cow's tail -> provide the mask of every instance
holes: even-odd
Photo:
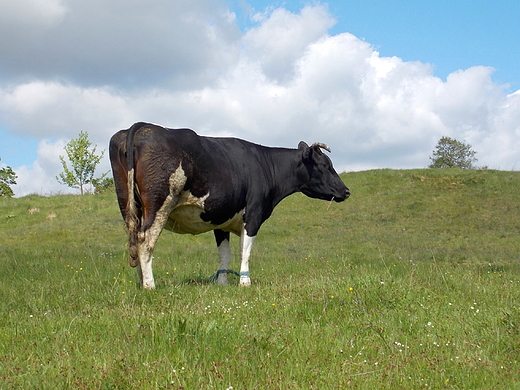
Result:
[[[128,228],[129,240],[129,260],[130,266],[135,267],[137,266],[139,262],[137,245],[138,241],[138,233],[140,226],[140,219],[138,214],[140,206],[136,187],[135,176],[134,143],[133,143],[135,134],[143,125],[143,123],[136,123],[129,129],[126,140],[126,155],[128,174],[127,182],[128,200],[126,210],[126,224]]]

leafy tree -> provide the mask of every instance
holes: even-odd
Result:
[[[443,136],[438,142],[432,156],[430,156],[431,163],[428,168],[451,168],[474,169],[478,168],[474,164],[477,160],[475,157],[476,152],[472,149],[471,145],[458,141],[449,137]]]
[[[72,165],[72,169],[69,169],[63,156],[59,156],[64,172],[55,178],[61,183],[73,188],[79,188],[82,195],[84,194],[85,187],[88,183],[101,182],[109,172],[104,173],[100,178],[94,180],[94,176],[96,167],[104,156],[105,150],[102,151],[100,155],[96,155],[96,147],[91,148],[92,144],[88,139],[88,132],[80,132],[79,137],[70,141],[64,148],[67,154],[68,159]]]
[[[13,170],[9,165],[4,168],[0,168],[0,196],[12,197],[15,194],[10,186],[13,185],[17,185],[16,180],[17,176]]]
[[[92,182],[93,185],[95,190],[94,189],[95,194],[99,194],[108,192],[114,190],[115,190],[114,181],[114,179],[109,177],[104,177],[97,179],[93,179]]]

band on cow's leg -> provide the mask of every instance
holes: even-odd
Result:
[[[231,234],[218,229],[214,231],[214,233],[218,248],[220,262],[219,269],[210,279],[217,282],[220,285],[224,285],[228,284],[228,274],[233,274],[241,278],[239,284],[242,286],[250,286],[251,284],[249,269],[249,261],[252,245],[256,236],[248,236],[246,230],[243,229],[240,239],[240,256],[241,262],[240,273],[229,269],[228,268],[232,258],[229,239]]]
[[[216,280],[219,285],[228,285],[228,279],[227,274],[234,272],[227,269],[232,258],[229,239],[230,239],[230,233],[218,229],[213,231],[214,233],[217,244],[219,257],[220,262],[219,269],[212,279]]]

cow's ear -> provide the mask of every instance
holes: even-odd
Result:
[[[302,150],[302,157],[305,162],[311,158],[312,150],[308,145],[308,144],[303,141],[301,141],[298,146],[299,149]]]

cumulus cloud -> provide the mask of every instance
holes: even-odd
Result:
[[[124,97],[111,88],[83,88],[78,86],[53,82],[35,81],[0,91],[0,108],[3,113],[5,122],[12,128],[17,129],[25,134],[41,138],[69,137],[82,131],[86,131],[97,140],[106,140],[107,135],[103,129],[117,128],[133,116]]]
[[[0,5],[0,21],[2,26],[12,28],[20,24],[25,27],[38,28],[40,27],[47,28],[60,22],[64,17],[67,12],[67,8],[64,4],[62,0],[50,0],[43,2],[40,0],[19,0],[15,1],[3,1]]]
[[[4,38],[0,42],[0,65],[4,82],[8,79],[28,77],[43,79],[65,79],[84,86],[114,85],[120,88],[129,89],[144,86],[159,86],[166,85],[171,88],[189,85],[202,85],[213,82],[237,54],[236,44],[240,36],[233,14],[228,11],[223,0],[210,1],[202,0],[153,0],[149,1],[95,0],[86,2],[82,0],[54,0],[47,2],[32,0],[0,2],[0,14],[13,20],[0,25],[0,32]],[[15,21],[27,19],[28,13],[38,19],[51,21],[47,23],[32,23],[30,18],[21,24]],[[29,11],[31,3],[39,4]]]
[[[430,65],[419,62],[408,62],[396,57],[383,57],[368,43],[347,32],[332,36],[327,33],[335,21],[324,6],[306,7],[296,14],[283,9],[272,10],[262,15],[256,14],[257,25],[242,34],[237,33],[234,16],[218,3],[212,7],[203,1],[171,4],[161,0],[152,3],[157,10],[142,9],[143,17],[137,22],[135,10],[123,12],[120,3],[114,0],[99,5],[107,17],[122,11],[116,18],[114,34],[98,24],[100,16],[86,11],[82,29],[96,25],[102,29],[85,40],[86,53],[94,53],[84,72],[101,73],[94,78],[106,84],[84,85],[89,76],[76,69],[71,81],[40,78],[0,88],[0,112],[2,120],[14,131],[46,138],[71,139],[83,130],[92,135],[91,139],[103,149],[112,134],[138,120],[150,121],[172,127],[190,127],[205,135],[236,136],[262,144],[295,147],[299,140],[326,142],[332,147],[332,158],[339,171],[388,167],[393,168],[426,167],[438,139],[445,135],[470,143],[478,153],[479,164],[502,169],[519,169],[520,158],[520,92],[506,94],[506,86],[496,85],[491,78],[493,68],[479,66],[455,71],[444,81],[434,75]],[[59,143],[42,141],[35,166],[17,171],[21,177],[47,172],[51,179],[58,173],[47,158],[57,160]],[[114,47],[116,55],[107,55],[106,64],[92,46],[106,35],[114,41],[99,48],[101,54]],[[160,36],[166,27],[175,38],[183,28],[190,36],[183,42],[172,42]],[[158,28],[151,22],[154,17],[164,22],[171,17],[180,25],[163,24]],[[157,63],[161,53],[157,45],[176,50],[176,55],[164,51],[164,63]],[[64,3],[68,10],[65,19],[79,7],[76,0]],[[117,68],[116,56],[123,58],[119,76],[109,77]],[[78,65],[81,49],[68,47]],[[196,27],[188,26],[190,20]]]
[[[29,194],[34,194],[47,195],[59,193],[68,193],[72,192],[65,186],[60,185],[55,178],[62,170],[60,162],[57,156],[64,154],[64,147],[66,142],[62,140],[52,142],[48,140],[41,140],[38,146],[37,159],[31,166],[24,166],[18,167],[14,170],[18,176],[17,180],[17,185],[12,186],[16,196],[23,196]]]
[[[268,15],[255,14],[255,19],[261,22],[260,26],[249,30],[242,39],[247,57],[260,63],[263,72],[268,78],[281,82],[286,81],[293,76],[295,62],[299,59],[307,46],[327,34],[327,30],[336,23],[324,7],[304,7],[299,14],[294,14],[282,8],[275,10]]]
[[[44,139],[39,142],[37,153],[37,158],[31,165],[18,167],[14,169],[18,177],[16,180],[17,184],[12,186],[16,196],[24,196],[30,194],[48,195],[59,194],[77,194],[78,190],[71,188],[59,183],[56,178],[64,170],[58,156],[64,156],[67,162],[66,152],[64,150],[67,141],[61,139],[53,141],[48,139]],[[106,159],[97,167],[95,177],[99,177],[102,173],[106,172],[110,169],[108,161]],[[104,148],[98,148],[95,153],[99,155]]]

